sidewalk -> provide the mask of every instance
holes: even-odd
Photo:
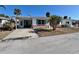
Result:
[[[17,29],[15,30],[2,40],[11,39],[22,38],[29,37],[33,38],[37,38],[39,36],[35,33],[30,32],[35,30],[32,29]]]

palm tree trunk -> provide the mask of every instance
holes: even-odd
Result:
[[[17,28],[17,19],[18,15],[16,15],[16,21],[15,19],[16,26],[16,30]]]
[[[56,24],[53,24],[53,31],[55,31],[57,26]]]

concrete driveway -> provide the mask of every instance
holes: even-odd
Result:
[[[26,28],[24,29],[17,29],[15,30],[6,37],[2,39],[4,40],[9,39],[10,39],[23,38],[31,37],[32,38],[37,38],[38,36],[36,33],[35,34],[33,29]]]
[[[79,53],[79,33],[74,33],[72,34],[68,34],[53,36],[43,37],[32,39],[17,40],[9,40],[1,42],[0,43],[0,53],[15,53],[13,54],[17,53],[28,54],[28,53],[33,54],[70,54]]]

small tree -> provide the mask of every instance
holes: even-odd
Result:
[[[52,15],[51,17],[50,15],[49,23],[50,21],[50,26],[54,27],[53,28],[53,32],[55,29],[56,31],[57,23],[58,25],[61,19],[61,17],[60,16]]]

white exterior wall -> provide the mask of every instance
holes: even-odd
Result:
[[[20,20],[19,25],[19,27],[23,28],[24,26],[24,21],[25,20]],[[21,26],[21,21],[22,21],[22,25]]]
[[[19,26],[21,28],[25,27],[24,26],[24,20],[23,20],[16,19],[19,20],[17,24],[17,26]],[[22,25],[21,26],[21,22],[22,20]]]
[[[45,26],[37,26],[37,18],[32,18],[32,26],[33,28],[42,27],[49,28],[50,26],[49,22],[46,21],[46,22]],[[23,19],[21,20],[20,18],[19,23],[20,24],[18,24],[20,28],[24,28],[24,20],[29,20],[27,19]],[[21,26],[21,22],[22,20],[22,24]]]
[[[61,25],[66,25],[70,27],[73,27],[72,22],[71,20],[70,20],[65,19],[61,20]],[[65,22],[69,22],[69,24],[68,24]]]
[[[0,27],[3,27],[3,23],[4,24],[8,21],[6,20],[2,20],[0,24]]]
[[[47,22],[46,20],[46,26],[48,26],[48,29],[52,29],[51,25],[50,27],[50,22]]]
[[[37,21],[34,17],[32,20],[32,26],[37,25],[37,23],[36,25]]]

